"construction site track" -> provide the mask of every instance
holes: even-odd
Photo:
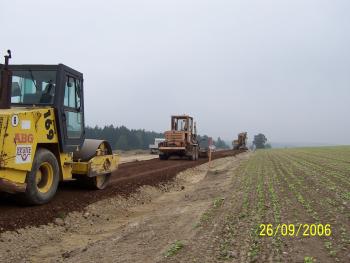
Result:
[[[21,206],[16,200],[13,195],[9,195],[4,193],[0,193],[0,233],[9,230],[14,230],[28,226],[36,226],[46,224],[61,216],[73,211],[83,211],[86,206],[100,200],[119,195],[126,197],[135,192],[139,187],[145,185],[156,186],[173,179],[181,171],[208,162],[207,158],[202,158],[196,161],[178,160],[179,159],[169,160],[163,160],[155,159],[144,161],[139,161],[121,164],[116,172],[113,173],[109,187],[107,189],[99,191],[85,189],[75,181],[62,183],[59,187],[57,194],[51,202],[47,204],[39,206]],[[227,150],[213,153],[213,159],[221,158],[238,154],[243,150]]]

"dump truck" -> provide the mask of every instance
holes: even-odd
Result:
[[[241,149],[246,150],[248,149],[246,145],[247,143],[247,132],[242,132],[238,134],[238,139],[233,141],[232,143],[233,147],[234,150],[238,150]]]
[[[112,172],[117,169],[119,157],[113,153],[110,144],[104,140],[97,140],[85,139],[83,74],[63,64],[51,65],[8,65],[12,53],[9,51],[5,58],[5,64],[1,66],[0,107],[0,191],[17,194],[28,204],[37,205],[47,203],[54,197],[60,181],[77,180],[94,189],[103,189],[107,187]]]
[[[150,153],[153,154],[159,154],[159,143],[163,142],[164,141],[166,140],[163,138],[155,138],[154,143],[155,144],[151,144],[149,145]]]
[[[197,160],[199,156],[199,146],[197,138],[196,124],[191,116],[187,115],[175,115],[171,117],[171,130],[164,132],[165,140],[159,144],[159,159],[165,160],[172,156],[186,157],[192,160]]]

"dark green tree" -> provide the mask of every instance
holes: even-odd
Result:
[[[127,135],[126,134],[122,134],[118,139],[115,146],[116,149],[127,150],[130,148],[130,147],[128,143]]]
[[[254,139],[253,144],[255,145],[256,149],[264,149],[265,147],[265,145],[267,141],[267,139],[264,134],[260,133],[259,134],[254,136]]]
[[[197,138],[197,139],[199,143],[200,148],[203,148],[204,149],[209,147],[209,137],[206,135],[200,136],[202,135],[198,135]]]
[[[215,142],[214,140],[214,146],[215,144],[216,148],[221,149],[226,149],[230,147],[228,146],[219,136]]]

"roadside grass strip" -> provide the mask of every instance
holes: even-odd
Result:
[[[250,220],[253,215],[251,211],[254,211],[256,186],[255,173],[257,169],[257,163],[249,160],[242,162],[240,166],[236,169],[235,174],[236,179],[241,181],[239,188],[234,192],[230,198],[231,201],[239,202],[238,208],[234,210],[225,218],[225,222],[222,228],[222,232],[221,234],[222,238],[218,244],[220,253],[218,256],[218,260],[226,260],[232,258],[232,253],[229,252],[233,249],[238,249],[239,252],[237,256],[243,261],[246,261],[248,250],[252,250],[250,244],[251,234],[255,229],[252,230]],[[244,240],[244,242],[238,242],[235,240]],[[252,251],[256,251],[253,248]]]

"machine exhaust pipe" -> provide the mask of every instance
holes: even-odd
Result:
[[[5,58],[5,63],[3,67],[2,69],[1,67],[1,74],[0,93],[0,109],[9,109],[11,105],[11,95],[12,73],[9,69],[9,60],[12,58],[10,49],[7,51],[8,55],[4,56]]]

